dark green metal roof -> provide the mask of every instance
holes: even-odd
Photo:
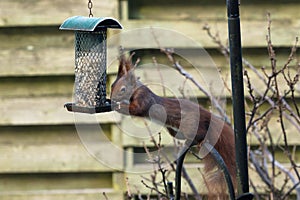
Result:
[[[95,31],[96,28],[110,28],[121,29],[123,28],[121,24],[115,19],[110,17],[97,18],[93,17],[75,16],[67,19],[66,19],[60,27],[59,29],[64,30],[86,31]]]

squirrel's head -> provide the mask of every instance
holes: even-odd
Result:
[[[133,55],[133,54],[128,58],[126,59],[125,55],[121,53],[120,58],[119,67],[117,77],[111,87],[111,95],[112,109],[125,114],[128,113],[128,109],[130,104],[130,100],[137,86],[137,80],[134,74],[134,67],[131,60]]]

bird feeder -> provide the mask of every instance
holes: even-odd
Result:
[[[88,113],[98,113],[111,111],[110,99],[106,99],[106,67],[107,47],[106,43],[107,35],[107,28],[123,29],[121,25],[117,20],[108,17],[100,18],[91,17],[75,16],[76,17],[71,17],[65,20],[59,29],[62,30],[70,30],[75,31],[75,88],[74,103],[70,103],[64,104],[68,111]]]

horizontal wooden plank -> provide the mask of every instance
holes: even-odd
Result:
[[[141,0],[138,3],[134,1],[129,1],[129,19],[138,19],[145,20],[149,19],[154,20],[168,20],[173,21],[182,20],[204,22],[208,20],[225,20],[227,16],[225,2],[220,0],[214,1],[189,1],[189,3],[183,2],[178,0],[172,1],[168,0],[163,2],[156,0],[153,1]],[[289,0],[288,2],[278,1],[247,1],[241,2],[240,10],[241,8],[240,16],[242,20],[257,20],[262,21],[266,19],[267,12],[271,13],[272,19],[279,20],[290,20],[293,18],[299,18],[300,16],[298,11],[300,7],[299,2],[294,0]]]
[[[52,126],[44,125],[46,126],[41,125],[29,126],[0,126],[1,137],[0,140],[0,144],[11,144],[17,146],[24,145],[22,146],[38,144],[39,145],[55,144],[60,145],[81,145],[80,140],[77,134],[78,132],[76,125],[56,125]],[[107,137],[110,141],[112,138],[111,129],[113,125],[109,124],[101,124],[102,131],[101,136],[99,132],[99,137]],[[91,132],[90,137],[94,136],[92,133],[96,132],[95,129],[95,124],[77,124],[80,129],[80,125],[81,126]]]
[[[88,16],[87,4],[76,0],[70,0],[63,2],[56,1],[50,4],[44,0],[40,0],[35,4],[15,0],[8,2],[2,2],[0,6],[5,9],[1,13],[1,18],[0,23],[2,26],[31,25],[59,24],[68,17],[74,15],[81,15]],[[209,1],[197,2],[190,2],[190,5],[183,4],[178,1],[172,2],[168,1],[159,6],[153,2],[151,3],[143,1],[138,3],[129,1],[129,14],[131,18],[143,18],[175,20],[199,20],[212,19],[217,20],[224,19],[226,16],[225,3],[220,1],[213,4]],[[241,14],[242,18],[255,20],[264,19],[267,11],[274,13],[274,18],[285,19],[294,16],[297,18],[297,7],[300,5],[295,1],[289,1],[288,3],[279,1],[274,2],[271,7],[269,2],[262,2],[257,1],[253,2],[244,2],[241,7],[242,11]],[[95,16],[109,16],[118,17],[118,1],[109,1],[107,0],[93,5],[93,12]],[[31,9],[23,9],[30,6]],[[257,15],[251,15],[254,11]],[[9,8],[15,8],[13,10]]]
[[[139,77],[141,82],[151,88],[157,95],[163,96],[165,90],[166,96],[174,96],[180,98],[183,96],[182,89],[186,97],[205,97],[204,93],[199,90],[192,81],[186,81],[186,78],[176,70],[170,66],[162,65],[158,67],[151,63],[145,63],[135,68],[135,73],[136,77]],[[229,67],[220,68],[216,66],[191,66],[191,64],[182,62],[182,65],[187,73],[191,75],[205,90],[217,97],[219,96],[224,97],[231,95],[227,88],[228,86],[231,91],[231,81]],[[249,75],[252,87],[261,94],[266,90],[266,86],[264,82],[257,74],[257,73],[247,68],[248,75]],[[282,94],[289,89],[289,87],[283,76],[278,76],[279,89]],[[297,83],[295,87],[296,91],[294,96],[300,96],[300,83]],[[298,73],[296,69],[291,68],[290,73],[293,78]],[[109,76],[109,86],[115,81],[116,77],[117,76]],[[249,96],[247,85],[245,82],[245,96]],[[259,74],[267,80],[262,70],[258,69]],[[265,73],[271,74],[271,69],[265,69]],[[110,93],[110,88],[107,89]]]
[[[28,193],[20,192],[13,192],[10,194],[0,194],[1,199],[10,200],[41,200],[39,199],[48,200],[90,200],[101,199],[105,199],[104,194],[103,196],[104,191],[106,195],[110,200],[118,200],[123,199],[123,192],[117,192],[111,189],[83,189],[81,190],[56,190],[52,191],[48,190],[46,191],[26,192]]]
[[[173,138],[163,126],[150,121],[146,119],[146,125],[144,119],[135,118],[129,117],[123,117],[121,123],[121,128],[123,140],[123,145],[128,147],[135,146],[142,147],[145,145],[153,146],[153,142],[151,140],[151,134],[158,141],[159,137],[158,133],[161,133],[161,141],[163,145],[169,146],[173,146],[174,142]],[[275,111],[272,115],[269,124],[269,129],[273,139],[274,145],[284,145],[284,139],[280,124],[278,122],[278,113]],[[285,119],[284,124],[287,135],[287,141],[290,146],[299,145],[300,137],[299,131],[291,122]],[[248,144],[252,146],[258,145],[259,143],[256,136],[253,134],[252,130],[249,130],[248,139]],[[266,144],[269,146],[270,142],[264,131],[259,131],[260,137],[262,138],[267,137]],[[257,122],[257,127],[259,130],[264,127],[263,121]],[[227,107],[227,112],[229,116],[232,111],[232,106]],[[260,112],[263,113],[268,107],[261,107]],[[246,117],[246,124],[248,123],[249,117]]]
[[[25,49],[16,50],[14,49],[19,47],[14,47],[12,50],[6,49],[0,50],[1,63],[2,67],[0,70],[0,77],[13,76],[56,76],[60,75],[67,76],[74,76],[74,52],[73,47],[59,48],[61,47],[45,47],[45,49],[41,49],[33,52]],[[266,49],[262,48],[249,49],[245,48],[243,51],[243,55],[250,63],[258,68],[265,66],[266,68],[270,67],[270,63]],[[146,49],[140,50],[133,49],[137,57],[141,58],[141,64],[149,64],[153,63],[152,57],[155,57],[160,64],[166,65],[170,65],[170,63],[166,58],[166,56],[158,51],[150,51]],[[195,49],[184,48],[182,49],[175,49],[176,54],[183,56],[180,60],[183,63],[190,62],[194,65],[201,66],[203,59],[199,59],[199,49],[195,50]],[[117,71],[118,59],[117,61],[118,53],[118,46],[113,46],[108,49],[108,65],[107,70],[108,74],[116,73]],[[226,59],[215,49],[206,49],[207,54],[207,59],[211,59],[215,66],[222,68],[229,66]],[[289,53],[289,48],[278,48],[276,50],[278,66],[282,66],[286,63]],[[3,52],[8,51],[10,52]]]
[[[157,40],[162,47],[184,47],[188,46],[193,48],[201,46],[206,47],[216,47],[216,45],[210,40],[205,32],[202,28],[206,23],[202,23],[190,21],[186,21],[178,20],[174,21],[166,20],[130,20],[126,21],[121,21],[127,34],[122,34],[120,44],[123,46],[137,49],[144,48],[158,48]],[[242,47],[266,47],[267,21],[259,21],[246,20],[241,21]],[[274,46],[284,46],[282,47],[291,46],[294,42],[296,37],[299,36],[299,28],[300,24],[298,20],[286,21],[278,21],[274,20],[272,23],[272,39]],[[228,36],[227,29],[227,21],[222,21],[212,22],[208,21],[207,24],[217,31],[223,44],[226,44]],[[155,38],[153,35],[154,32]]]
[[[0,183],[1,187],[0,192],[0,198],[3,199],[17,200],[34,199],[57,200],[85,200],[104,199],[104,192],[108,198],[114,200],[118,200],[123,199],[123,190],[126,184],[122,181],[125,179],[121,173],[56,173],[52,174],[42,173],[20,174],[2,174],[1,177],[2,182]]]
[[[53,81],[49,78],[38,77],[40,78],[12,78],[6,79],[6,83],[0,87],[1,93],[2,110],[7,113],[2,119],[0,124],[4,125],[15,124],[44,124],[59,123],[57,124],[72,123],[82,120],[88,122],[88,115],[81,115],[86,117],[86,119],[79,119],[80,114],[74,116],[63,108],[63,104],[67,102],[72,102],[71,92],[72,94],[72,77],[55,77]],[[161,68],[160,70],[153,70],[153,67],[145,66],[136,70],[137,77],[141,77],[141,81],[150,87],[156,94],[163,96],[163,87],[165,88],[168,96],[175,96],[181,98],[182,96],[179,89],[185,83],[185,96],[192,97],[196,96],[205,99],[204,95],[190,82],[185,82],[185,79],[174,70],[168,67]],[[211,87],[211,81],[215,81],[220,83],[221,80],[216,79],[216,69],[212,68],[212,69],[203,67],[198,71],[192,68],[188,68],[187,71],[194,76],[197,81],[207,89]],[[119,116],[114,113],[105,113],[97,115],[101,123],[105,123],[114,122],[120,120]],[[264,86],[260,80],[250,78],[254,85],[261,93]],[[281,77],[279,80],[280,87],[282,92],[288,88]],[[213,94],[217,95],[222,94],[223,90],[216,90],[215,88],[223,89],[216,86],[212,88]],[[109,76],[110,81],[108,85],[110,85],[115,78],[111,76]],[[210,77],[209,80],[202,80],[206,76]],[[247,88],[245,86],[245,94],[248,96]],[[227,85],[230,85],[230,81],[227,79]],[[230,72],[223,71],[224,75],[225,74]],[[250,76],[255,76],[249,72]],[[67,85],[69,89],[65,91]],[[224,94],[228,96],[228,91]],[[162,81],[160,75],[162,75],[163,79]],[[11,96],[11,98],[6,98],[7,96]],[[167,79],[163,77],[169,77]]]
[[[1,181],[1,193],[16,191],[25,191],[53,190],[82,189],[112,188],[112,173],[58,173],[52,174],[35,173],[31,174],[1,174]]]
[[[180,64],[186,68],[193,67],[205,67],[216,66],[222,70],[224,68],[229,69],[229,58],[227,58],[220,52],[218,48],[198,48],[194,49],[192,48],[187,47],[183,48],[174,48],[174,58],[180,62]],[[165,54],[158,49],[126,49],[135,53],[133,57],[133,63],[138,57],[140,60],[139,65],[144,65],[146,64],[154,66],[153,61],[154,56],[158,64],[169,66],[171,67],[171,63]],[[267,47],[257,48],[246,48],[246,47],[242,49],[242,53],[243,57],[259,71],[261,67],[270,68],[271,64],[269,57]],[[276,63],[279,68],[283,67],[287,62],[291,51],[291,47],[283,48],[276,48],[275,46]],[[289,63],[290,68],[296,68],[297,64],[297,59],[300,59],[299,55],[295,55],[294,60]],[[118,64],[116,62],[115,66]]]
[[[1,83],[0,88],[0,97],[3,98],[42,97],[65,96],[68,101],[73,94],[74,86],[74,76],[40,76],[38,77],[18,77],[0,78]],[[137,70],[137,75],[141,77],[143,82],[150,85],[158,94],[163,95],[163,87],[167,92],[167,96],[182,96],[179,92],[179,88],[182,87],[185,79],[178,72],[171,68],[159,69],[155,67],[148,67]],[[218,68],[214,70],[209,68],[191,69],[188,68],[187,71],[192,74],[197,82],[207,89],[207,82],[204,81],[201,75],[210,73],[210,74],[214,73],[216,76],[221,75],[225,77],[228,83],[226,84],[230,84],[229,77],[229,71],[226,69],[222,69],[222,75],[215,71],[219,69]],[[108,91],[107,99],[110,95],[111,84],[115,81],[116,75],[109,75],[107,85],[107,93]],[[256,87],[261,90],[263,85],[253,73],[248,73],[251,75],[251,79]],[[203,96],[202,92],[197,92],[197,88],[193,88],[189,93],[194,92],[196,96]],[[168,73],[174,74],[174,78],[166,78]],[[191,83],[187,82],[186,91],[191,88]],[[159,72],[162,76],[162,80],[159,80],[161,76],[156,76]],[[283,90],[287,89],[286,84],[283,84]],[[221,77],[215,79],[221,81]],[[225,91],[223,95],[229,95]],[[281,79],[280,83],[284,83]],[[296,85],[296,89],[298,89],[298,85]],[[224,92],[220,92],[221,95]]]
[[[128,177],[128,181],[130,185],[134,185],[135,186],[133,190],[134,192],[138,191],[143,194],[148,194],[152,192],[141,182],[143,180],[147,185],[152,186],[151,180],[151,172],[153,175],[153,165],[149,164],[145,169],[143,166],[137,166],[134,170],[135,173],[126,173],[126,177]],[[191,165],[187,164],[185,165],[188,174],[196,188],[198,192],[202,194],[206,194],[207,192],[205,185],[204,185],[202,176],[198,168],[201,170],[202,165]],[[252,181],[259,190],[259,192],[263,192],[263,188],[261,188],[262,184],[263,184],[260,178],[255,171],[249,169],[249,176]],[[181,191],[190,194],[192,193],[190,188],[186,181],[182,178],[182,187]],[[285,175],[283,174],[278,175],[275,180],[276,185],[280,186],[284,184],[284,180]],[[167,181],[173,181],[175,176],[174,171],[169,174],[167,172]],[[156,182],[162,181],[161,173],[157,172]],[[293,186],[290,181],[286,187],[286,191]],[[163,190],[163,185],[159,184],[159,188]],[[252,188],[249,189],[252,190]],[[277,169],[276,170],[278,173]]]
[[[153,141],[152,143],[150,134],[158,141],[159,136],[158,133],[161,133],[161,141],[163,145],[173,146],[174,142],[174,141],[172,137],[164,127],[148,120],[142,119],[141,118],[123,117],[122,120],[120,130],[121,128],[123,141],[122,142],[124,147],[132,147],[130,146],[142,147],[145,145],[149,146],[153,146]]]
[[[126,168],[130,171],[136,168],[140,167],[141,171],[146,166],[151,164],[151,159],[145,150],[147,148],[153,159],[160,154],[162,163],[168,163],[168,160],[171,162],[175,162],[177,158],[178,152],[181,147],[174,145],[174,143],[179,143],[177,142],[166,144],[165,141],[165,135],[161,135],[162,139],[161,145],[162,144],[160,151],[159,152],[152,142],[151,143],[149,137],[147,144],[145,141],[145,146],[137,144],[130,147],[125,148],[125,154],[127,163]],[[275,145],[274,153],[276,161],[286,165],[291,165],[289,160],[281,147]],[[189,165],[193,164],[197,165],[198,164],[203,164],[201,161],[197,160],[193,154],[188,153],[185,159],[185,163],[189,164]],[[296,149],[293,156],[295,163],[300,163],[299,155],[300,157],[300,151]],[[257,148],[256,145],[258,144],[248,143],[252,151],[255,152]],[[193,147],[192,150],[194,153],[198,153],[199,151],[198,147]],[[157,135],[153,135],[157,143],[159,142]],[[181,146],[184,142],[182,139]],[[299,146],[299,144],[295,144],[295,146]],[[273,140],[276,140],[275,136]],[[167,160],[165,156],[167,156]],[[293,144],[290,145],[293,146]]]
[[[62,75],[65,73],[54,75],[50,75],[57,72],[62,73],[58,68],[51,68],[51,71],[44,71],[45,74],[32,74],[30,73],[40,73],[38,65],[34,72],[24,69],[27,67],[22,65],[24,72],[28,76],[22,76],[18,70],[9,66],[5,67],[1,78],[0,93],[0,97],[24,97],[28,96],[32,97],[41,96],[69,96],[73,94],[74,74],[71,68],[67,73],[70,75]],[[206,83],[203,83],[203,75],[208,74],[220,74],[227,80],[227,84],[230,84],[230,74],[226,59],[215,50],[212,49],[207,52],[207,58],[198,55],[200,50],[186,49],[176,49],[175,51],[178,55],[182,55],[182,51],[190,56],[186,57],[178,57],[178,60],[185,69],[194,76],[194,78],[202,84],[207,85]],[[147,50],[143,51],[135,51],[136,55],[135,58],[141,58],[141,62],[138,67],[142,69],[137,70],[143,80],[153,79],[152,82],[160,85],[162,82],[157,75],[161,71],[162,78],[169,88],[176,91],[183,83],[183,77],[180,77],[181,83],[180,83],[171,76],[167,76],[168,72],[177,75],[173,77],[179,77],[179,75],[171,66],[165,55],[156,50]],[[260,67],[270,68],[270,62],[267,57],[265,49],[245,49],[244,54],[245,58],[256,67],[261,75],[264,75]],[[287,49],[276,49],[277,57],[277,63],[278,67],[282,67],[286,63],[289,50]],[[111,83],[115,80],[115,76],[113,76],[117,71],[118,60],[114,60],[108,68],[108,76],[109,81],[107,85],[107,90],[109,91]],[[261,89],[263,85],[256,75],[246,68],[249,72],[250,77],[256,87]],[[294,60],[290,65],[292,73],[296,72],[295,66],[296,64]],[[157,62],[162,66],[156,67],[153,63],[152,57],[156,57]],[[298,83],[295,89],[300,90],[300,86]],[[63,69],[63,62],[60,68]],[[171,86],[168,82],[172,82]],[[283,87],[283,90],[288,88]],[[281,79],[281,83],[283,83],[282,78]]]
[[[2,58],[0,62],[2,66],[8,66],[0,69],[1,75],[16,75],[21,74],[25,75],[38,74],[65,74],[73,71],[74,66],[73,33],[64,31],[59,31],[57,26],[53,27],[18,28],[2,29],[1,32],[0,37],[2,41],[8,41],[0,44],[1,48],[0,57]]]
[[[31,77],[33,76],[27,77],[11,77],[7,78],[5,77],[0,78],[0,98],[10,98],[31,97],[62,96],[70,97],[73,95],[74,81],[74,76],[66,76],[60,75],[62,76],[37,76]]]
[[[99,199],[104,199],[104,192],[111,200],[119,200],[123,198],[123,192],[116,190],[113,186],[113,179],[114,175],[110,173],[73,173],[37,174],[31,173],[33,174],[14,174],[0,175],[2,182],[1,180],[0,198],[3,199],[17,200],[34,199],[57,200],[81,200],[86,199],[90,200]]]
[[[74,38],[73,33],[64,31],[59,31],[57,27],[52,26],[48,27],[20,28],[0,29],[0,40],[3,41],[0,45],[0,63],[1,67],[0,72],[1,77],[7,76],[66,75],[70,75],[74,74],[74,46],[73,48]],[[176,52],[196,63],[200,63],[199,55],[199,50],[192,49],[202,47],[193,41],[193,39],[203,44],[206,49],[208,54],[218,66],[228,66],[226,60],[215,50],[209,48],[215,48],[216,46],[201,28],[184,28],[193,22],[181,22],[171,27],[169,23],[162,21],[153,21],[142,23],[138,21],[129,21],[126,29],[149,27],[153,23],[158,23],[161,28],[170,28],[170,30],[182,29],[181,33],[186,35],[180,35],[181,39],[175,39],[165,34],[159,34],[159,39],[166,42],[161,42],[161,46],[170,46],[179,48]],[[130,31],[121,31],[119,35],[112,35],[108,40],[109,45],[107,58],[108,66],[108,73],[112,73],[116,72],[116,63],[111,63],[117,60],[119,43],[120,38],[125,41],[120,43],[126,48],[134,49],[138,54],[139,49],[154,48],[158,48],[153,38],[151,29],[146,29],[146,35],[139,35],[140,30]],[[245,38],[251,42],[258,42],[249,46],[245,43],[244,57],[249,59],[255,66],[269,66],[267,53],[265,48],[266,44],[265,37],[266,32],[261,31],[245,31]],[[289,48],[275,49],[278,56],[278,65],[283,64],[287,60]],[[281,25],[274,30],[283,32],[281,33],[275,33],[274,42],[284,42],[284,38],[288,37]],[[285,40],[287,42],[282,46],[290,47],[294,42],[295,38],[298,34],[292,36],[293,32],[288,32],[291,37]],[[215,29],[225,31],[220,35],[225,45],[227,42],[227,30],[212,27]],[[252,34],[258,32],[262,36],[255,36],[256,40],[251,40],[252,36],[247,36],[247,34]],[[191,40],[187,37],[188,42],[184,41],[189,34],[193,35]],[[257,27],[263,30],[265,25],[259,26],[253,25],[253,27]],[[220,22],[224,27],[228,25],[224,22]],[[154,55],[158,57],[159,54],[155,53]],[[145,52],[152,54],[149,50]],[[141,42],[136,40],[141,38]],[[254,49],[245,47],[255,47]],[[245,27],[252,26],[250,24]],[[162,55],[163,59],[166,56]],[[189,55],[188,57],[183,55]]]
[[[0,72],[0,76],[17,76],[24,75],[22,76],[39,75],[55,75],[59,74],[62,75],[66,75],[74,74],[74,61],[73,48],[48,47],[47,49],[42,49],[31,51],[26,50],[22,49],[17,50],[15,49],[8,49],[2,50],[0,54],[1,58],[1,65],[6,67],[2,68]]]
[[[136,68],[135,73],[136,77],[140,77],[141,82],[146,85],[153,90],[157,94],[162,96],[165,89],[166,96],[173,96],[177,97],[182,98],[182,95],[180,89],[184,84],[184,91],[186,95],[190,97],[197,96],[203,96],[203,93],[198,90],[191,82],[186,81],[185,77],[180,74],[175,70],[169,67],[166,67],[158,69],[153,68],[153,66],[142,66],[144,67]],[[202,86],[208,91],[210,81],[210,84],[215,84],[216,88],[221,88],[222,84],[222,80],[217,77],[218,73],[216,68],[203,68],[201,72],[196,69],[191,68],[187,70],[199,83]],[[216,95],[222,94],[224,92],[220,90],[215,91]],[[206,75],[205,80],[202,76],[204,72]],[[113,81],[116,79],[112,77],[111,80]]]
[[[68,112],[64,107],[65,102],[72,102],[72,97],[49,97],[23,98],[0,98],[0,108],[5,115],[0,120],[0,125],[44,125],[59,124],[94,123],[109,123],[116,122],[120,120],[120,116],[115,113],[111,112],[92,115],[91,114],[87,114]]]
[[[46,0],[40,0],[35,2],[18,0],[11,1],[1,1],[0,6],[2,10],[0,14],[0,26],[28,26],[61,24],[65,19],[71,16],[78,15],[88,16],[89,12],[87,6],[87,2],[76,0],[71,0],[63,1],[55,0],[50,2]],[[94,16],[104,17],[107,16],[114,17],[118,17],[118,4],[116,0],[103,0],[105,1],[98,2],[93,5],[93,12]]]
[[[121,169],[123,165],[123,156],[117,148],[112,148],[114,141],[112,141],[112,134],[110,131],[110,125],[101,125],[101,132],[92,125],[79,125],[78,123],[77,128],[74,126],[42,126],[0,127],[1,132],[0,145],[0,151],[1,155],[0,162],[0,173],[17,173],[24,172],[28,173],[39,172],[76,172],[93,171],[97,172],[106,171],[114,171],[118,168]],[[111,149],[109,154],[104,153],[106,149]],[[90,154],[92,148],[92,153],[98,152],[96,156]],[[78,138],[78,133],[82,137]]]
[[[74,33],[69,31],[60,31],[57,26],[42,26],[40,27],[29,27],[5,28],[0,30],[0,40],[3,41],[0,45],[0,65],[3,66],[0,70],[0,76],[19,76],[42,75],[66,75],[74,74]],[[114,49],[108,51],[108,60],[116,59],[118,49],[118,45],[116,44],[109,43],[109,49],[114,48]]]

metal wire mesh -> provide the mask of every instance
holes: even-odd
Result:
[[[104,105],[106,101],[106,29],[95,32],[88,32],[76,31],[75,34],[75,103],[77,106],[90,107],[98,107]]]

